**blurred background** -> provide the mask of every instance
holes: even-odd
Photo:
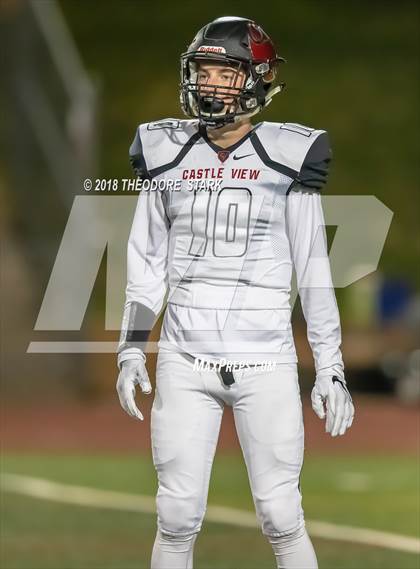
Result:
[[[114,388],[117,374],[115,353],[100,353],[27,353],[30,342],[96,342],[113,347],[120,334],[105,323],[108,252],[102,251],[100,266],[81,329],[45,331],[34,329],[74,199],[84,195],[83,178],[129,178],[128,150],[138,123],[181,115],[178,101],[179,57],[200,27],[222,14],[254,18],[271,36],[288,63],[280,69],[287,88],[257,120],[296,122],[329,130],[334,156],[328,191],[332,195],[374,195],[394,213],[377,271],[336,292],[342,318],[344,359],[357,410],[354,426],[342,440],[330,440],[309,407],[309,389],[313,380],[313,365],[299,304],[294,309],[294,331],[299,354],[306,429],[306,456],[302,482],[305,509],[322,567],[385,568],[418,567],[419,499],[420,301],[419,240],[419,3],[409,2],[311,0],[279,3],[226,0],[223,4],[137,0],[1,0],[0,7],[4,69],[0,103],[2,108],[0,181],[1,251],[1,404],[3,489],[2,493],[1,566],[5,568],[147,568],[155,531],[153,498],[156,486],[149,441],[150,396],[139,403],[146,416],[145,424],[138,424],[121,411]],[[208,504],[230,506],[236,513],[236,524],[210,515],[196,546],[196,567],[273,568],[272,552],[250,517],[253,506],[230,411],[226,408]],[[111,209],[99,205],[90,211],[89,224],[111,223],[126,237],[129,227],[125,219],[109,219]],[[92,196],[99,203],[116,195],[112,191]],[[125,280],[125,255],[119,261],[121,282]],[[147,359],[153,382],[156,354]],[[73,258],[72,274],[78,276],[79,259]],[[133,495],[131,512],[123,497]],[[113,500],[97,491],[115,491]],[[151,336],[159,337],[159,322]]]

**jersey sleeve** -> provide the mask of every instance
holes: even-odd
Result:
[[[320,193],[316,190],[310,190],[302,186],[296,186],[288,195],[286,205],[286,218],[288,234],[302,308],[307,325],[307,337],[313,353],[317,375],[328,374],[333,374],[344,377],[344,366],[340,349],[341,341],[341,333],[340,318],[331,275],[327,247],[325,224]]]
[[[139,195],[127,247],[127,281],[124,310],[120,340],[118,348],[118,365],[128,359],[135,359],[139,357],[144,357],[142,347],[147,338],[154,323],[162,308],[168,284],[167,273],[167,259],[169,230],[170,226],[163,201],[161,191],[150,191],[142,190]],[[142,151],[139,131],[136,136],[130,150],[130,161],[136,175],[142,177],[148,175]]]
[[[144,155],[142,142],[140,134],[140,126],[136,131],[134,139],[129,151],[129,160],[135,176],[141,179],[145,179],[149,178],[149,173],[147,168],[145,159]]]
[[[296,182],[306,188],[317,190],[321,190],[326,184],[329,171],[329,166],[332,156],[328,134],[324,131],[318,136],[310,147],[303,162]]]

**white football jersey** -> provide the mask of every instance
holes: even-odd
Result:
[[[226,149],[214,145],[196,120],[167,120],[139,125],[129,152],[135,173],[143,179],[145,189],[150,181],[159,182],[160,190],[140,192],[128,244],[128,277],[125,308],[118,362],[138,356],[136,330],[150,330],[153,320],[161,311],[166,295],[168,301],[158,348],[183,352],[213,362],[222,360],[255,362],[265,360],[288,363],[297,361],[291,326],[291,280],[294,267],[317,372],[331,370],[342,376],[343,364],[340,349],[341,337],[339,316],[329,266],[320,193],[327,177],[330,152],[327,132],[295,124],[262,122],[236,144]]]

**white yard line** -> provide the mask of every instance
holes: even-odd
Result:
[[[1,475],[1,487],[3,491],[15,493],[46,500],[74,505],[155,514],[156,510],[154,497],[98,489],[59,483],[48,480],[14,474],[5,474]],[[312,520],[307,520],[306,524],[309,532],[313,537],[358,543],[411,553],[420,553],[420,539],[366,528],[359,528]],[[257,528],[258,524],[255,513],[228,507],[208,505],[206,515],[206,521],[250,528]]]

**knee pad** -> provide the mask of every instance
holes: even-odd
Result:
[[[167,536],[180,537],[186,537],[194,535],[200,531],[205,512],[205,505],[198,499],[180,500],[169,496],[158,496],[157,500],[158,522],[158,526],[161,532]]]
[[[263,534],[269,536],[278,537],[292,534],[300,528],[303,524],[303,511],[301,507],[301,497],[298,491],[291,495],[274,498],[259,503],[257,509],[258,516],[261,524]]]

